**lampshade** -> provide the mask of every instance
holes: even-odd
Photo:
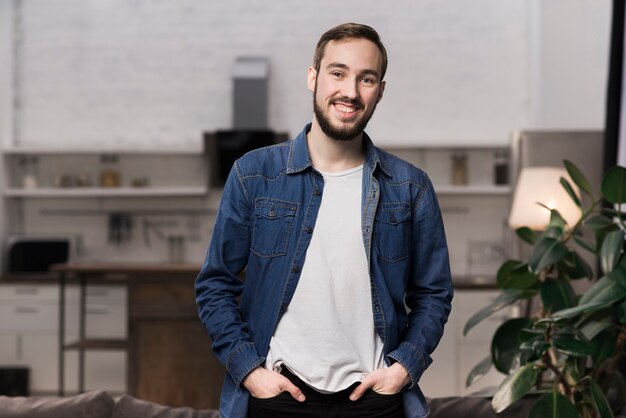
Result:
[[[565,168],[551,167],[528,167],[522,169],[515,188],[513,202],[508,222],[511,228],[526,226],[534,230],[544,230],[548,225],[550,218],[550,211],[536,203],[541,203],[550,208],[558,210],[570,228],[579,220],[581,214],[580,208],[572,200],[560,183],[560,178],[563,177],[569,181],[576,194],[580,196],[579,190],[571,180]]]

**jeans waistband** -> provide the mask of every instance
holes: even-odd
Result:
[[[352,392],[361,382],[356,382],[349,386],[349,387],[338,392],[330,393],[322,393],[307,384],[297,376],[287,369],[287,367],[283,366],[280,373],[287,378],[303,392],[307,399],[322,399],[329,400],[347,399]]]

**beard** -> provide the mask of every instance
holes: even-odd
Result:
[[[329,117],[324,111],[317,101],[317,79],[315,85],[313,98],[314,112],[317,121],[323,133],[333,139],[339,141],[349,141],[362,134],[375,110],[377,104],[376,102],[369,113],[364,115],[351,126],[339,127],[333,126]],[[350,99],[343,97],[340,102],[348,103],[359,108],[363,108],[362,103],[356,99]]]

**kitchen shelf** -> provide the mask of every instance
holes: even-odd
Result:
[[[71,343],[66,344],[62,347],[65,349],[77,349],[100,350],[126,350],[128,347],[128,340],[124,339],[99,339],[91,338],[80,341],[75,341]]]
[[[435,191],[437,195],[509,195],[511,192],[511,186],[507,185],[465,185],[461,186],[445,185],[439,186],[435,185]]]
[[[194,186],[190,187],[174,186],[168,187],[149,187],[137,188],[129,187],[107,188],[92,187],[78,188],[36,188],[32,189],[16,188],[11,188],[5,189],[3,194],[8,197],[25,198],[50,198],[115,197],[156,197],[179,196],[203,196],[208,195],[208,188],[204,186]]]
[[[126,148],[122,147],[116,148],[71,148],[71,149],[55,147],[15,147],[3,149],[1,154],[18,156],[21,155],[59,155],[63,156],[72,155],[108,155],[112,154],[143,155],[200,155],[204,153],[203,146],[191,147],[191,146],[183,148],[179,147],[173,148],[162,147],[146,148]]]

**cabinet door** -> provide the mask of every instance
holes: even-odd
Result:
[[[85,382],[86,390],[105,390],[111,392],[118,392],[122,393],[126,392],[126,375],[127,353],[124,351],[104,351],[89,350],[85,356]]]
[[[118,393],[127,393],[127,355],[125,351],[119,350],[87,350],[85,353],[85,390],[103,390]],[[77,350],[65,350],[65,392],[73,393],[78,391],[79,371],[79,358]],[[73,334],[68,336],[68,340],[74,341],[77,337]]]
[[[18,347],[17,334],[9,333],[0,333],[0,366],[14,366],[17,361],[17,349]]]
[[[56,334],[20,334],[21,346],[18,355],[18,362],[30,368],[30,388],[31,392],[44,391],[56,391],[58,386],[58,338]]]

